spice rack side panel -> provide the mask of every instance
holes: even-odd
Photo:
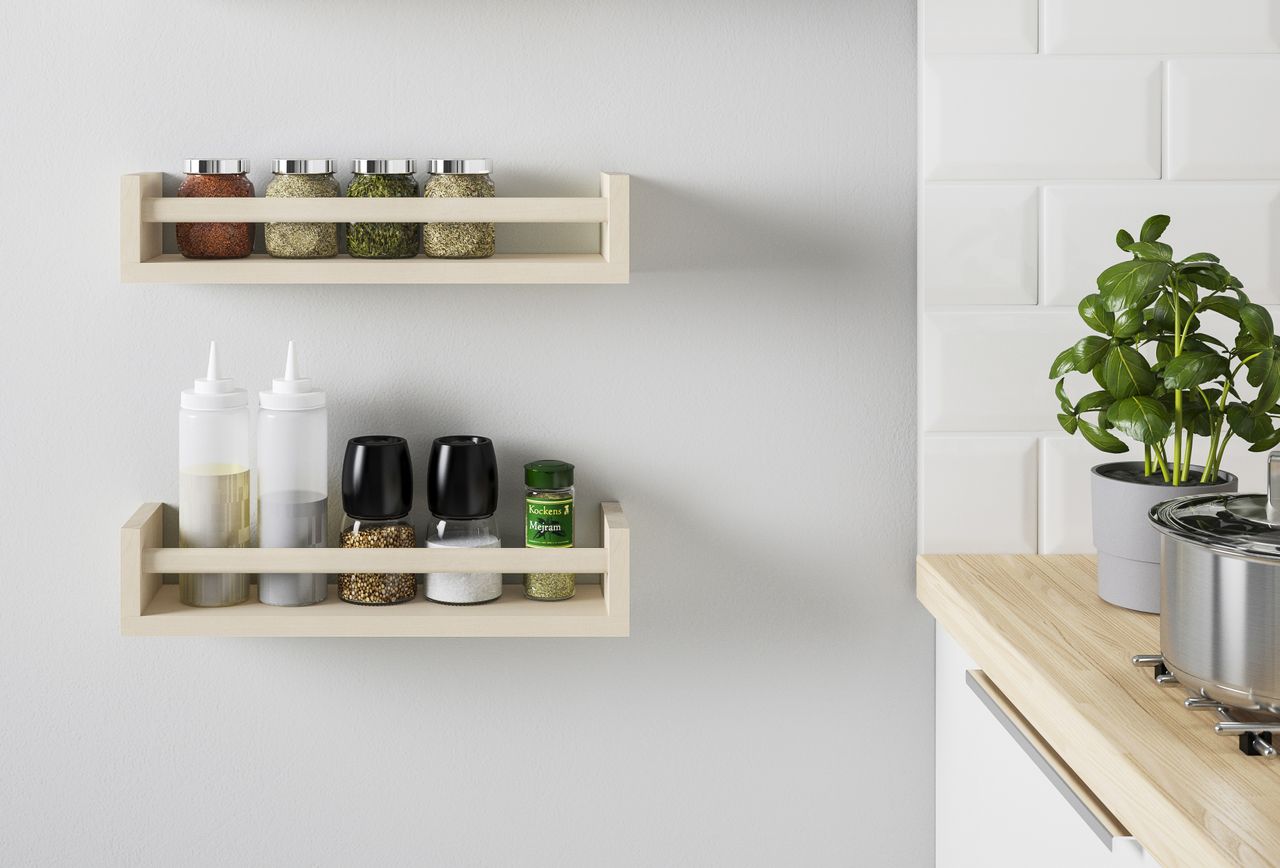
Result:
[[[600,197],[560,198],[553,197],[431,198],[189,198],[163,197],[163,173],[147,172],[122,176],[120,276],[123,283],[212,284],[624,284],[630,282],[629,203],[629,176],[622,173],[600,173]],[[164,222],[269,222],[282,220],[302,222],[402,221],[406,222],[455,221],[459,222],[598,223],[601,229],[599,253],[498,254],[482,259],[442,259],[419,256],[402,259],[363,259],[346,255],[314,259],[287,259],[258,254],[236,259],[214,260],[189,259],[162,251]]]
[[[163,547],[163,504],[150,502],[140,508],[121,529],[121,633],[127,635],[252,636],[370,636],[629,637],[629,528],[619,503],[601,503],[601,547],[553,549],[523,548],[465,549],[179,549]],[[558,602],[527,601],[518,587],[509,586],[500,601],[478,606],[448,606],[419,599],[393,606],[367,607],[343,603],[333,597],[313,606],[281,607],[252,602],[218,608],[193,608],[178,603],[176,586],[162,584],[164,573],[190,571],[301,572],[321,571],[335,573],[353,570],[423,572],[436,570],[522,572],[551,571],[601,574],[600,584],[581,584],[575,598]]]

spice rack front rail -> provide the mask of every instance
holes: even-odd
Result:
[[[210,636],[303,636],[580,637],[629,635],[629,528],[619,503],[601,503],[601,546],[593,548],[405,549],[187,549],[163,547],[163,504],[150,502],[139,509],[121,530],[121,632],[125,635]],[[165,573],[216,572],[428,572],[432,571],[568,572],[600,575],[600,584],[579,582],[575,598],[566,601],[542,602],[525,599],[520,585],[506,585],[501,600],[473,606],[455,606],[430,603],[421,598],[391,606],[361,606],[342,602],[332,587],[326,602],[306,607],[281,607],[252,602],[220,608],[192,608],[179,603],[176,584],[163,584]]]
[[[251,283],[364,284],[510,284],[629,283],[629,175],[601,172],[599,197],[555,198],[496,197],[492,198],[179,198],[162,196],[163,173],[152,172],[123,175],[121,207],[121,280],[126,283],[213,284]],[[163,252],[163,224],[180,222],[484,222],[507,223],[592,223],[601,225],[599,253],[498,254],[486,259],[460,260],[434,259],[421,255],[406,259],[362,259],[343,255],[325,259],[279,259],[258,253],[243,259],[194,260]]]

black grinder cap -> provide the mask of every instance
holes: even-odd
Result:
[[[407,515],[412,507],[413,491],[413,476],[407,441],[402,437],[383,435],[369,435],[350,439],[345,451],[341,483],[344,513],[353,518],[368,520],[384,520],[401,518]]]
[[[496,511],[498,500],[498,471],[493,441],[486,437],[470,435],[453,435],[437,438],[433,441],[429,460],[427,484],[428,508],[433,515],[447,519],[476,519],[489,517]]]

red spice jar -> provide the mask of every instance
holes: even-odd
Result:
[[[247,257],[252,253],[255,235],[255,223],[177,223],[176,228],[177,245],[183,256],[196,259],[219,259]],[[187,176],[178,189],[177,197],[253,197],[255,193],[253,184],[247,177],[249,161],[239,159],[191,159],[184,162],[184,170]]]

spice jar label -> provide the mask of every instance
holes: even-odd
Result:
[[[571,547],[573,543],[573,499],[554,500],[530,497],[526,499],[526,545],[536,547]]]

